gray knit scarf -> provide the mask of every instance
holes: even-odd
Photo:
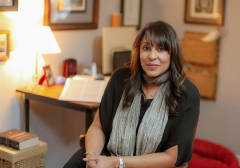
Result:
[[[168,115],[169,113],[165,103],[165,90],[169,89],[170,82],[169,81],[169,73],[168,71],[163,74],[157,77],[153,78],[149,77],[144,73],[142,75],[145,81],[149,83],[161,84],[154,98],[146,112],[139,127],[138,132],[136,136],[136,130],[139,120],[139,116],[141,108],[141,92],[139,91],[135,96],[133,100],[132,105],[125,110],[122,110],[122,106],[125,93],[124,91],[121,99],[114,118],[113,123],[112,131],[110,137],[107,147],[111,154],[115,156],[117,155],[126,156],[133,156],[136,142],[136,155],[143,155],[153,153],[155,152],[162,139],[163,133],[168,120]]]

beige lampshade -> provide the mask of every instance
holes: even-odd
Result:
[[[34,26],[30,28],[29,27],[26,33],[20,38],[15,48],[14,47],[14,51],[26,51],[38,54],[43,54],[60,53],[61,51],[55,38],[49,26]]]

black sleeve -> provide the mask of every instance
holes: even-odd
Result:
[[[102,128],[103,131],[106,138],[107,138],[109,134],[108,131],[112,116],[113,107],[114,95],[114,81],[113,76],[112,76],[109,81],[105,90],[102,98],[101,101],[99,108],[99,115]]]
[[[124,80],[129,77],[129,70],[125,68],[121,68],[121,69],[116,70],[111,77],[104,92],[99,108],[99,115],[102,128],[104,134],[106,138],[106,142],[108,142],[112,129],[112,122],[116,112],[118,106],[122,96],[124,88]]]
[[[187,91],[187,97],[185,101],[182,104],[180,108],[181,117],[172,133],[171,134],[165,149],[166,150],[176,145],[178,145],[178,158],[175,166],[179,166],[184,163],[190,161],[192,157],[192,153],[194,137],[195,128],[197,124],[199,116],[200,100],[200,95],[198,90],[195,85],[188,81],[185,87],[186,87]]]

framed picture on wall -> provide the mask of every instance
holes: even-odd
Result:
[[[0,12],[5,11],[3,12],[12,11],[18,11],[18,0],[0,0]]]
[[[49,65],[43,67],[44,72],[44,76],[47,82],[47,86],[49,87],[55,84],[54,76],[53,75],[51,69]]]
[[[129,27],[136,26],[138,30],[139,28],[140,30],[141,20],[141,14],[142,0],[121,0],[121,12],[123,16],[122,19],[122,25],[125,26],[131,26]]]
[[[13,6],[13,0],[0,0],[0,6]]]
[[[186,23],[203,24],[219,26],[222,26],[224,23],[224,16],[225,0],[185,0],[185,11],[184,20]]]
[[[55,1],[49,0],[45,0],[45,5],[44,24],[45,26],[49,26],[52,30],[65,30],[84,29],[94,29],[98,27],[98,18],[99,0],[53,0]]]
[[[58,11],[62,11],[75,12],[86,12],[86,0],[58,0]]]
[[[6,60],[10,58],[10,31],[8,30],[6,31],[0,31],[0,61]]]

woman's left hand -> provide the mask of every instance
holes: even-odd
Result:
[[[103,156],[90,156],[92,157],[84,158],[82,159],[87,162],[88,161],[96,161],[97,163],[98,168],[117,168],[119,165],[119,158],[114,156],[109,157]]]

